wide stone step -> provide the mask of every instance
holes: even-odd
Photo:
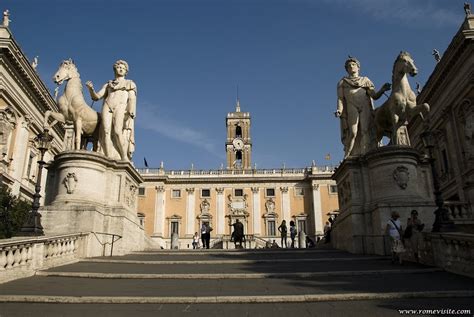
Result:
[[[0,290],[0,301],[10,296],[23,297],[47,296],[60,297],[91,297],[156,298],[171,297],[202,298],[233,297],[246,296],[250,298],[258,296],[276,296],[285,301],[282,297],[301,296],[311,296],[311,300],[315,300],[319,297],[330,296],[336,300],[337,296],[359,296],[356,294],[387,294],[398,293],[402,294],[411,293],[416,293],[420,296],[424,293],[432,293],[442,297],[449,296],[441,293],[449,291],[452,296],[474,296],[474,284],[471,279],[444,272],[433,272],[414,274],[386,274],[382,277],[378,275],[322,276],[315,278],[278,278],[254,279],[114,279],[55,277],[37,276],[3,284]]]
[[[163,263],[159,264],[148,261],[136,263],[122,262],[98,262],[84,261],[68,265],[52,268],[45,271],[47,272],[80,272],[84,273],[91,272],[99,273],[134,274],[222,274],[240,273],[242,274],[259,273],[280,273],[323,272],[334,271],[332,272],[357,271],[375,271],[398,270],[408,270],[406,269],[419,270],[426,269],[426,266],[410,263],[402,266],[394,265],[386,258],[376,260],[352,261],[343,261],[335,259],[328,261],[324,261],[302,262],[298,261],[284,262],[275,261],[251,263],[241,263],[227,262],[216,265],[205,263],[184,264],[180,262],[169,264]]]
[[[187,303],[181,303],[169,304],[165,303],[147,304],[142,303],[121,305],[108,303],[88,305],[81,304],[41,303],[0,303],[1,312],[6,316],[36,316],[59,317],[109,316],[120,317],[138,316],[142,317],[171,316],[215,317],[224,315],[230,317],[252,316],[265,317],[288,316],[310,317],[319,316],[368,316],[401,317],[401,310],[428,309],[443,311],[449,308],[462,310],[470,308],[473,312],[472,298],[444,298],[434,297],[402,298],[398,298],[349,301],[350,300],[314,302],[273,302],[256,304],[228,303],[224,304],[214,303],[207,304]]]
[[[122,256],[106,257],[98,257],[94,259],[140,261],[219,261],[230,260],[234,261],[245,260],[260,260],[264,261],[283,260],[298,260],[309,261],[313,259],[350,259],[362,259],[379,258],[376,256],[366,256],[349,254],[349,253],[329,251],[321,252],[293,252],[289,250],[286,252],[207,252],[200,252],[199,250],[195,252],[158,252],[134,253]]]

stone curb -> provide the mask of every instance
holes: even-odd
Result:
[[[149,261],[127,260],[99,259],[82,259],[78,262],[97,263],[110,263],[133,264],[148,264],[155,265],[164,264],[168,265],[181,264],[246,264],[269,263],[294,262],[319,262],[342,261],[359,261],[382,260],[386,260],[390,257],[380,256],[379,257],[359,258],[360,257],[344,258],[327,258],[311,259],[303,258],[281,259],[272,259],[250,260],[167,260],[159,261],[153,260]]]
[[[0,296],[0,303],[10,303],[14,302],[29,303],[46,303],[89,304],[201,304],[250,303],[276,303],[309,302],[342,301],[369,300],[375,300],[423,298],[449,298],[474,297],[474,291],[470,290],[459,290],[455,291],[408,292],[388,293],[358,293],[336,294],[323,294],[289,295],[243,296],[220,296],[198,297],[118,297],[96,296],[52,296],[30,295],[6,295]]]
[[[135,255],[194,255],[192,256],[223,254],[227,255],[236,256],[258,254],[270,255],[271,254],[309,254],[332,253],[339,253],[343,254],[344,252],[337,250],[331,250],[333,249],[325,250],[323,249],[319,250],[314,250],[308,251],[308,249],[274,249],[266,251],[260,251],[252,249],[243,250],[216,250],[198,249],[196,250],[191,249],[187,250],[180,250],[176,251],[168,250],[160,250],[136,251],[129,253]]]
[[[427,273],[440,272],[445,270],[438,268],[431,268],[429,269],[410,269],[378,270],[356,271],[338,271],[316,272],[282,273],[230,273],[208,274],[141,274],[119,273],[106,273],[72,272],[56,272],[40,271],[36,273],[36,276],[57,277],[91,278],[104,279],[207,279],[253,279],[276,278],[308,278],[324,276],[354,276],[367,275],[390,274],[398,274]]]

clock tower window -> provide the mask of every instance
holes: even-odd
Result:
[[[233,166],[234,164],[234,168],[242,168],[242,151],[237,151],[236,154],[236,161],[235,159]]]
[[[236,137],[241,138],[242,136],[242,128],[240,126],[236,126],[236,130],[235,131]]]

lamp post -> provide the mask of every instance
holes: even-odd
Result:
[[[454,222],[449,219],[449,214],[448,210],[444,206],[444,201],[440,187],[438,175],[435,168],[434,164],[435,160],[433,157],[433,149],[435,145],[436,141],[436,136],[434,132],[427,130],[420,134],[424,147],[428,150],[429,160],[430,165],[432,174],[434,190],[435,199],[435,203],[437,207],[435,211],[435,220],[432,228],[432,232],[439,232],[454,231]]]
[[[52,142],[53,138],[49,133],[48,129],[44,129],[44,131],[39,133],[35,139],[36,145],[37,143],[37,148],[40,152],[40,159],[38,162],[39,168],[35,188],[35,193],[33,196],[32,210],[29,214],[26,222],[21,229],[19,235],[29,235],[33,236],[44,235],[43,228],[41,224],[41,215],[38,211],[40,206],[40,202],[41,194],[40,196],[42,173],[43,167],[46,163],[44,160],[44,156],[50,147]]]

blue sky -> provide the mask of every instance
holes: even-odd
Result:
[[[39,56],[38,72],[52,92],[55,86],[51,79],[63,59],[73,58],[84,82],[91,79],[97,88],[113,77],[112,64],[118,59],[125,59],[130,65],[129,78],[135,81],[138,87],[135,165],[142,168],[144,156],[151,167],[158,167],[162,160],[166,169],[189,169],[192,162],[195,169],[217,169],[225,161],[226,113],[235,109],[236,89],[238,84],[242,111],[250,111],[252,118],[253,162],[259,168],[308,167],[314,159],[317,165],[337,164],[344,156],[339,134],[339,122],[333,115],[336,105],[336,84],[345,75],[344,64],[348,54],[357,57],[362,65],[361,74],[369,77],[377,87],[390,80],[393,61],[401,50],[410,51],[419,69],[418,77],[411,79],[412,87],[418,82],[424,84],[434,68],[435,62],[431,52],[436,47],[442,54],[464,20],[463,0],[227,0],[89,1],[50,0],[45,2],[14,0],[1,1],[1,10],[10,9],[12,33],[28,58]],[[101,102],[95,102],[94,108],[100,112]],[[331,160],[324,160],[327,153],[331,154]],[[384,96],[376,104],[383,102]]]

